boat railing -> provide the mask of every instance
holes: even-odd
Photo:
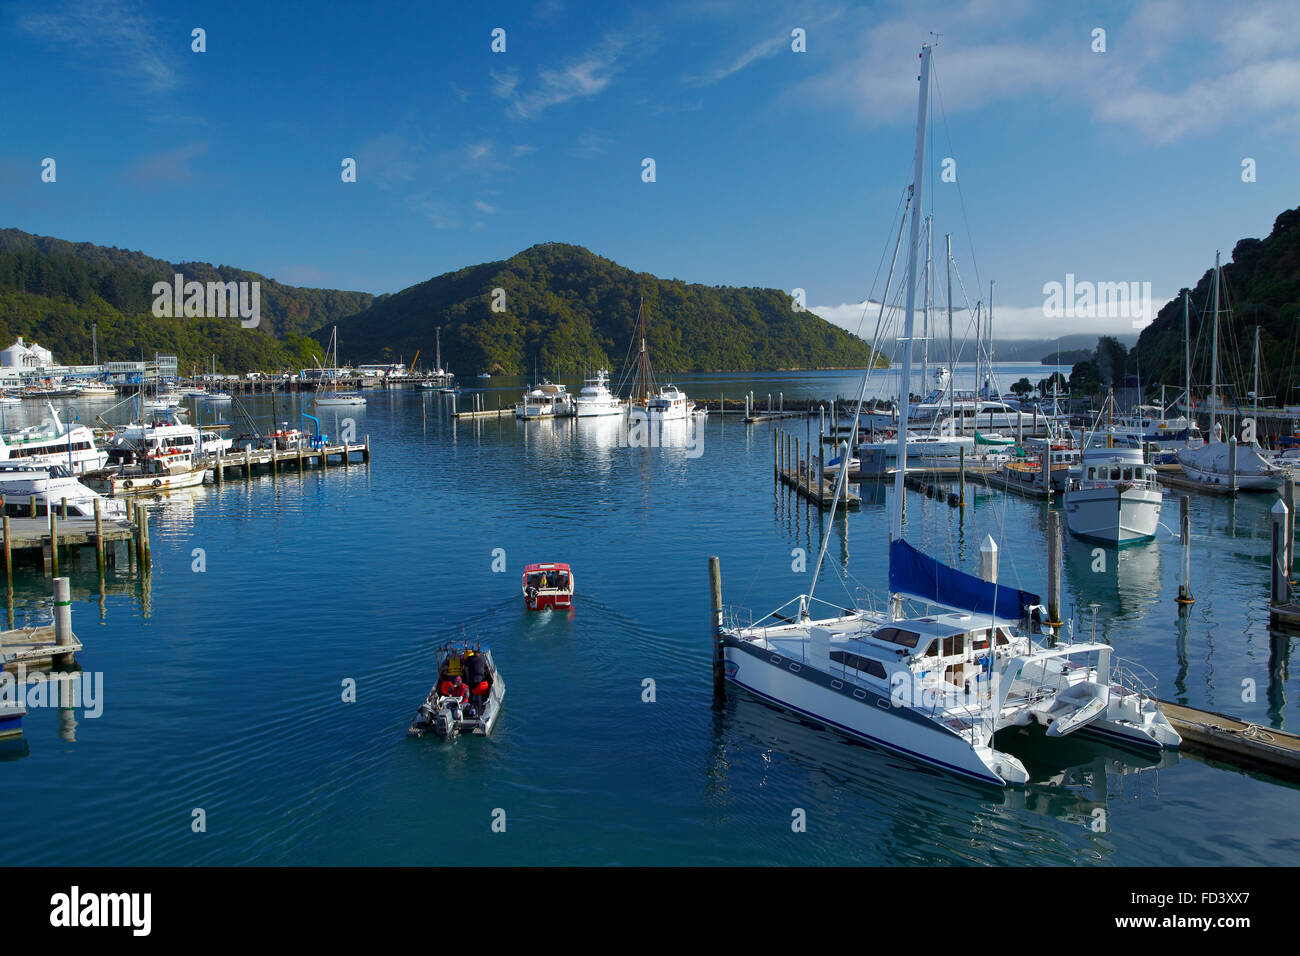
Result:
[[[1158,680],[1150,670],[1138,662],[1125,658],[1116,657],[1112,660],[1111,671],[1111,684],[1117,684],[1123,689],[1133,691],[1151,700],[1158,700]]]

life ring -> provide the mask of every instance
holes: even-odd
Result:
[[[178,450],[174,447],[170,447],[167,452],[167,454],[172,455],[178,454]]]
[[[152,482],[152,487],[160,487],[162,483],[160,478],[155,478]]]
[[[128,479],[123,482],[123,487],[127,488],[131,488],[133,485],[133,481],[130,479]]]

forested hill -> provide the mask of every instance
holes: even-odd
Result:
[[[304,333],[371,306],[374,297],[367,293],[293,287],[242,269],[201,262],[170,263],[138,252],[29,234],[13,228],[0,231],[0,349],[19,335],[48,347],[63,364],[90,363],[92,355],[91,323],[97,323],[100,360],[134,360],[159,352],[179,355],[182,368],[206,364],[214,353],[222,370],[233,371],[310,366],[321,348]],[[160,318],[152,316],[153,283],[171,280],[178,271],[189,281],[260,281],[261,324],[254,330],[228,319]]]
[[[338,323],[342,357],[353,362],[412,360],[418,348],[431,366],[440,325],[443,363],[463,378],[485,370],[509,375],[572,374],[602,366],[619,371],[634,339],[639,303],[643,296],[648,308],[647,340],[653,367],[666,373],[705,370],[765,370],[864,367],[869,361],[870,345],[807,311],[794,311],[790,296],[778,290],[697,285],[636,273],[574,244],[542,243],[503,261],[484,263],[442,275],[376,301],[369,309]],[[504,291],[504,311],[493,311],[495,288]],[[314,335],[322,344],[330,337],[330,326],[322,326]]]
[[[1228,381],[1241,401],[1252,386],[1254,327],[1260,326],[1261,391],[1273,401],[1294,405],[1300,398],[1292,387],[1300,384],[1297,372],[1297,348],[1300,343],[1300,207],[1278,215],[1270,235],[1264,239],[1247,238],[1239,241],[1222,267],[1221,309],[1220,322],[1220,381]],[[1137,347],[1143,381],[1175,385],[1183,382],[1184,330],[1182,293],[1158,312],[1156,319],[1142,331]],[[1192,367],[1194,388],[1204,394],[1210,380],[1210,329],[1212,320],[1213,252],[1205,256],[1210,265],[1191,292],[1190,327],[1194,353]]]

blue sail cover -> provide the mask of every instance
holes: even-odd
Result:
[[[1037,594],[1004,586],[997,586],[943,564],[916,549],[901,538],[890,542],[889,584],[891,592],[905,595],[932,603],[977,613],[992,614],[1000,619],[1015,621],[1026,616],[1025,608],[1041,603]]]

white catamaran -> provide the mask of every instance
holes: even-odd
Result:
[[[1110,646],[1102,643],[1063,643],[1050,647],[1019,624],[1041,612],[1037,595],[997,584],[994,560],[984,580],[943,565],[912,547],[903,537],[904,467],[895,472],[893,529],[889,551],[890,611],[832,607],[832,616],[814,619],[812,593],[801,595],[755,623],[736,610],[721,612],[717,633],[725,679],[773,704],[795,711],[839,731],[958,774],[999,786],[1026,783],[1029,775],[1019,759],[996,748],[994,734],[1005,727],[1041,724],[1051,739],[1080,731],[1155,748],[1176,747],[1181,741],[1132,667],[1116,665]],[[905,461],[916,288],[916,265],[925,156],[931,46],[922,47],[913,192],[902,214],[912,213],[899,402],[898,461]],[[908,618],[902,615],[904,597],[947,610]],[[832,510],[813,577],[814,589],[834,524]],[[857,401],[860,414],[871,370],[867,370]],[[833,501],[839,502],[848,473],[843,471]]]

